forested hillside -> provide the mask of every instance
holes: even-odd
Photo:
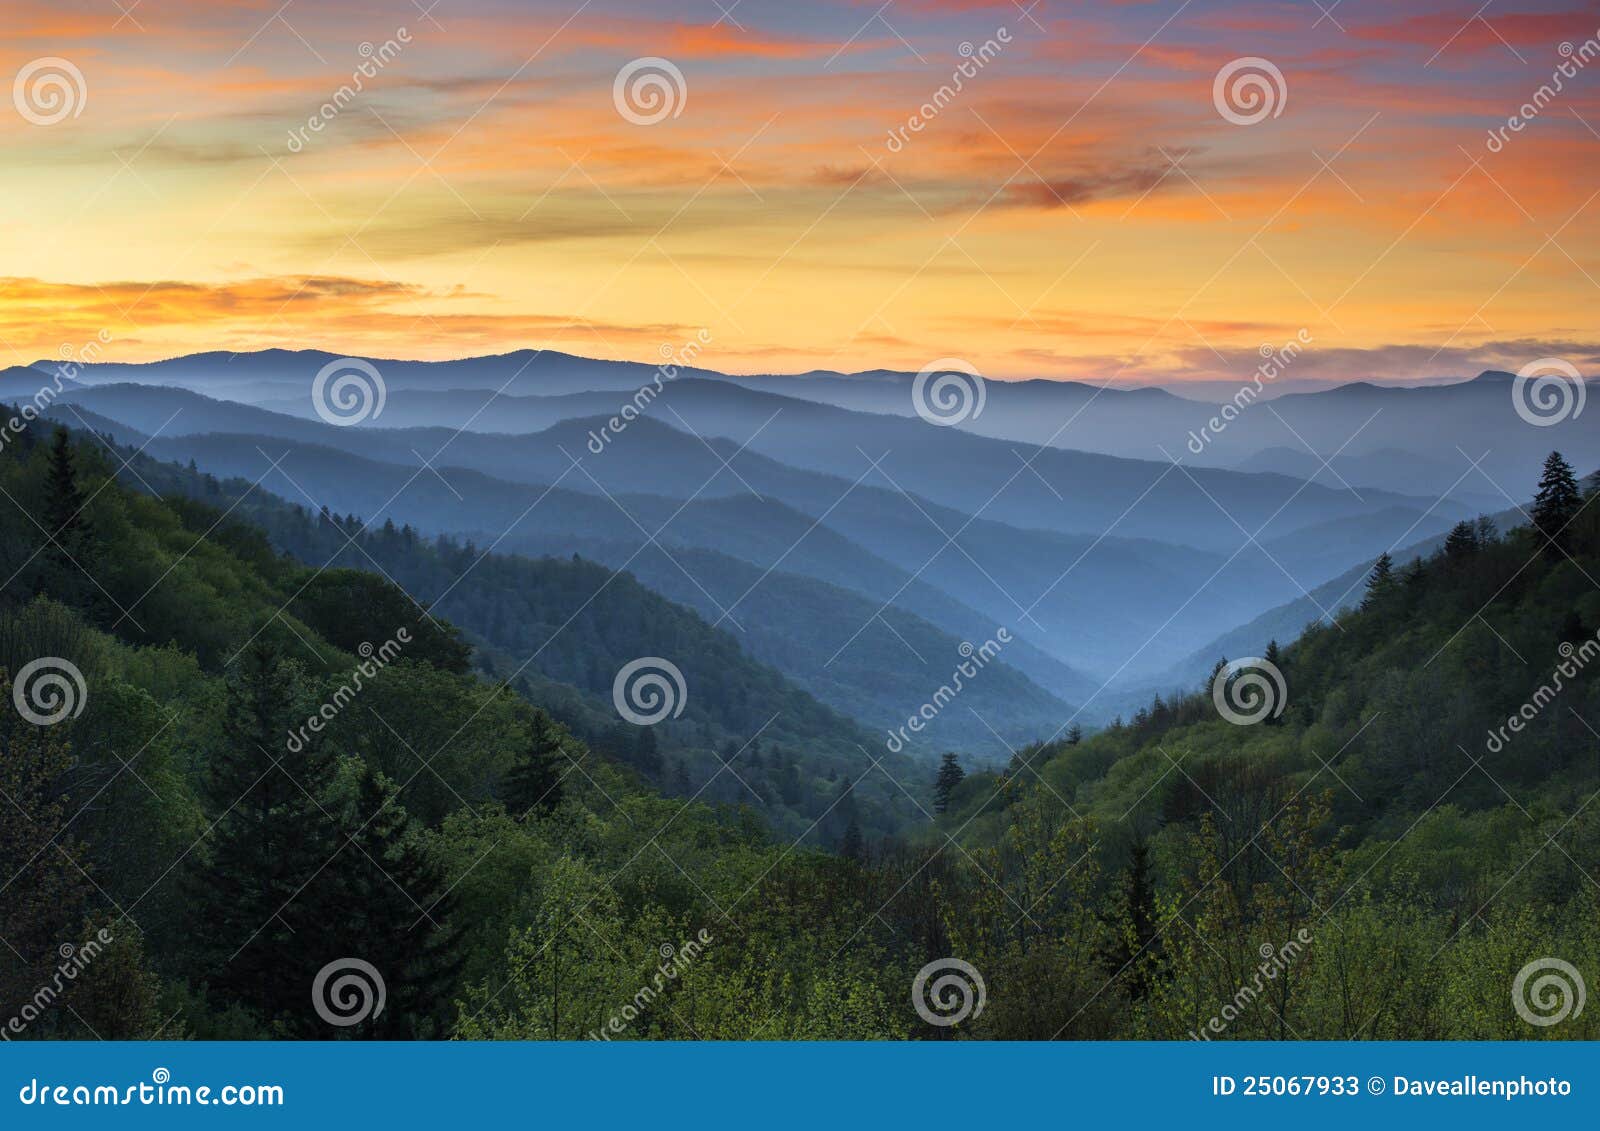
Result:
[[[703,620],[641,590],[593,621],[537,680],[507,676],[581,585],[613,576],[585,562],[483,558],[455,627],[411,598],[478,559],[477,551],[252,498],[218,507],[192,497],[224,490],[198,473],[140,460],[124,469],[89,438],[23,436],[0,453],[3,695],[0,856],[6,864],[0,1014],[20,1016],[73,940],[105,940],[54,1009],[35,1010],[17,1036],[585,1038],[1583,1037],[1598,1033],[1592,1012],[1545,1030],[1523,1023],[1507,989],[1529,961],[1553,956],[1589,969],[1600,959],[1600,820],[1592,803],[1600,786],[1600,512],[1553,456],[1527,527],[1500,532],[1463,523],[1435,556],[1401,570],[1379,561],[1361,607],[1294,643],[1213,673],[1203,689],[1086,738],[1064,717],[1060,737],[1025,748],[1005,774],[963,773],[956,757],[918,782],[868,758],[826,766],[832,714],[707,633]],[[692,684],[722,680],[650,755],[604,722],[612,675],[650,641],[681,645]],[[661,797],[650,775],[700,774],[691,752],[721,740],[744,742],[774,712],[793,716],[751,765],[779,796],[731,808],[695,777],[689,801]],[[984,979],[983,1005],[955,1027],[931,1026],[907,996],[919,969],[956,955]],[[387,1006],[355,1026],[333,1026],[311,996],[329,965],[355,956],[383,979]],[[831,852],[782,826],[801,817],[839,831]]]
[[[324,620],[315,626],[352,648],[362,639],[338,627],[345,569],[375,573],[403,588],[404,598],[384,614],[431,626],[436,618],[460,627],[476,647],[479,668],[535,697],[588,742],[668,793],[760,807],[775,829],[796,836],[809,829],[834,844],[847,828],[828,807],[839,797],[840,780],[872,764],[863,748],[874,748],[902,780],[912,775],[910,760],[884,752],[881,739],[829,709],[744,652],[730,632],[714,630],[699,614],[652,594],[630,576],[581,559],[528,558],[487,552],[449,538],[426,539],[391,522],[367,530],[358,518],[321,513],[284,501],[243,480],[222,482],[195,469],[154,462],[116,446],[94,458],[132,459],[121,479],[142,494],[160,493],[187,529],[263,565],[279,550],[315,571],[304,583],[280,562],[268,566],[282,575],[289,610],[303,614],[315,604]],[[684,673],[683,711],[652,726],[634,726],[619,718],[612,700],[616,673],[639,657],[666,657]],[[907,797],[880,774],[856,792],[866,834],[883,835],[917,812]],[[132,641],[161,643],[182,628],[164,621],[145,633],[142,618],[118,626]],[[105,583],[113,592],[142,593],[146,586],[122,582],[113,572]],[[274,607],[254,610],[270,618]]]
[[[1547,956],[1593,970],[1600,950],[1600,515],[1593,477],[1583,493],[1566,463],[1553,454],[1525,526],[1500,533],[1490,523],[1460,523],[1434,555],[1397,570],[1386,554],[1372,569],[1360,607],[1229,673],[1221,664],[1199,694],[1152,705],[1085,742],[1054,741],[1025,752],[1009,778],[969,777],[956,788],[940,830],[963,839],[993,875],[1016,868],[1004,898],[975,881],[969,898],[991,904],[997,917],[966,921],[967,956],[982,969],[1043,981],[1045,1008],[1021,994],[993,1007],[995,1034],[1188,1036],[1250,985],[1223,1031],[1234,1038],[1520,1038],[1541,1035],[1517,1017],[1510,990],[1519,969]],[[1082,861],[1069,880],[1097,913],[1069,905],[1051,922],[1040,913],[1061,898],[1048,869],[1029,863],[1048,849]],[[1573,1039],[1600,1033],[1588,1014],[1543,1033]],[[1262,957],[1292,944],[1297,956],[1264,977]]]

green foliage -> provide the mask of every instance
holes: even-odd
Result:
[[[934,785],[934,797],[935,811],[941,814],[947,812],[953,794],[966,776],[956,754],[948,752],[942,756],[937,776]]]
[[[1588,863],[1600,856],[1597,664],[1600,517],[1570,502],[1558,465],[1541,497],[1548,524],[1507,532],[1464,523],[1435,558],[1398,572],[1378,564],[1365,607],[1267,653],[1288,681],[1288,707],[1274,725],[1238,726],[1218,717],[1208,691],[1159,698],[1124,725],[1021,747],[1006,773],[965,772],[952,752],[929,792],[940,815],[926,824],[899,763],[863,768],[855,731],[691,614],[594,565],[503,557],[252,498],[224,514],[242,495],[191,470],[133,462],[169,502],[122,487],[99,448],[55,442],[8,446],[0,478],[16,506],[0,518],[0,565],[17,575],[0,600],[0,669],[58,656],[83,672],[86,709],[53,728],[0,716],[0,894],[15,955],[0,955],[0,1005],[30,999],[67,943],[104,927],[114,938],[60,1007],[39,1018],[30,1036],[357,1037],[541,1039],[1578,1038],[1600,1035],[1594,1011],[1546,1029],[1526,1023],[1510,999],[1518,971],[1546,955],[1600,969],[1600,916]],[[650,651],[679,658],[692,688],[685,718],[650,729],[619,724],[607,705],[616,668]],[[376,966],[388,987],[385,1011],[348,1028],[330,1028],[310,1001],[317,971],[353,955]],[[908,997],[919,969],[957,956],[985,979],[985,1007],[953,1027],[928,1025]],[[48,547],[57,530],[96,563],[92,575]],[[413,639],[396,657],[365,654],[404,626]]]
[[[322,637],[345,652],[366,656],[404,628],[412,639],[405,645],[405,655],[443,671],[461,675],[470,669],[471,650],[455,626],[437,620],[396,585],[375,574],[353,569],[331,569],[314,572],[300,587],[290,608]]]
[[[73,935],[86,907],[92,881],[79,860],[83,849],[70,830],[69,776],[73,761],[70,743],[70,724],[58,729],[36,726],[9,708],[13,684],[7,668],[0,669],[0,770],[0,792],[7,800],[0,808],[0,865],[6,936],[12,944],[0,957],[0,1011],[9,1020],[31,999],[37,986],[49,980],[60,943]]]
[[[1553,556],[1568,552],[1572,540],[1569,527],[1581,507],[1581,496],[1571,465],[1557,452],[1552,452],[1545,462],[1532,513],[1532,525],[1546,540],[1548,550]]]

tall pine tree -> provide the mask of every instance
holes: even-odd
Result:
[[[307,742],[289,736],[315,707],[302,692],[303,680],[298,664],[284,658],[278,646],[260,637],[239,656],[228,681],[220,748],[211,755],[206,792],[217,822],[206,843],[209,858],[192,878],[193,934],[203,967],[195,972],[222,997],[246,1004],[268,1023],[304,1014],[319,958],[330,948],[322,943],[336,925],[320,920],[311,900],[300,899],[306,888],[340,851],[342,841],[320,801],[331,779],[331,762],[316,734]]]
[[[1397,586],[1393,571],[1393,561],[1389,552],[1384,552],[1377,560],[1371,570],[1366,585],[1366,590],[1361,607],[1365,609],[1381,606],[1396,590]]]
[[[858,820],[853,816],[845,831],[840,846],[840,855],[858,864],[866,864],[866,854],[864,837]]]
[[[1572,468],[1558,451],[1552,451],[1545,461],[1531,516],[1533,524],[1544,538],[1544,550],[1551,557],[1563,557],[1570,549],[1570,523],[1581,507],[1581,497]]]
[[[12,681],[4,666],[0,666],[0,813],[0,866],[10,878],[0,902],[0,932],[11,946],[0,948],[0,1013],[14,1011],[51,977],[61,940],[76,938],[90,892],[90,879],[75,862],[86,856],[69,827],[68,785],[75,758],[69,739],[73,724],[45,728],[26,720],[12,708]]]
[[[305,995],[294,1027],[305,1035],[325,1039],[342,1035],[386,1039],[439,1037],[448,1023],[453,995],[463,962],[455,904],[444,871],[432,858],[414,821],[399,800],[396,785],[358,759],[348,759],[343,767],[341,801],[332,801],[344,843],[334,863],[320,873],[301,899],[337,928],[321,937],[324,952],[314,955],[316,968],[351,956],[371,963],[384,979],[386,1001],[383,1011],[342,1032],[330,1028]]]
[[[1477,526],[1472,522],[1465,519],[1454,525],[1448,535],[1443,546],[1446,559],[1452,562],[1460,562],[1474,554],[1478,548]]]
[[[952,794],[966,776],[955,753],[946,753],[942,757],[934,788],[935,811],[940,814],[947,812]]]
[[[96,567],[94,534],[86,513],[87,499],[79,485],[75,455],[67,429],[57,428],[49,451],[41,520],[47,539],[43,556],[48,570],[43,588],[65,603],[86,611],[92,620],[98,620],[103,603],[100,592],[93,579]]]
[[[534,811],[547,812],[555,808],[561,799],[563,773],[570,756],[570,749],[574,741],[565,727],[558,723],[543,708],[536,708],[533,713],[528,744],[502,781],[501,796],[512,816],[522,817]]]
[[[1157,967],[1156,944],[1157,940],[1155,892],[1147,842],[1141,837],[1131,845],[1129,865],[1125,873],[1112,946],[1108,958],[1112,974],[1120,976],[1129,997],[1136,1001],[1144,1000],[1149,994]]]

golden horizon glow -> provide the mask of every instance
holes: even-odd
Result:
[[[1134,381],[1240,378],[1259,351],[1307,331],[1313,343],[1291,378],[1435,378],[1557,355],[1596,373],[1600,140],[1600,84],[1581,72],[1496,150],[1487,142],[1565,60],[1597,34],[1596,11],[1447,3],[1417,16],[1359,0],[1340,5],[1336,25],[1275,3],[1193,12],[1177,3],[1114,6],[918,0],[875,18],[876,4],[743,2],[731,21],[706,4],[449,4],[427,16],[413,3],[163,5],[160,11],[23,0],[0,50],[0,75],[16,76],[38,58],[64,58],[84,77],[81,113],[41,126],[5,105],[0,132],[12,158],[0,176],[7,256],[0,270],[0,349],[7,365],[50,359],[105,335],[102,360],[141,361],[206,350],[281,348],[434,359],[535,348],[649,362],[707,330],[701,365],[741,373],[918,368],[938,357],[963,357],[989,376]],[[1248,126],[1228,121],[1212,101],[1216,72],[1243,55],[1269,58],[1285,77],[1281,113]],[[685,79],[679,113],[651,126],[628,121],[613,102],[613,78],[630,59],[667,57]],[[982,59],[948,103],[920,112],[969,57]],[[358,94],[337,98],[365,64]]]

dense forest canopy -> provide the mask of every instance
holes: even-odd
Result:
[[[1194,693],[1160,699],[1093,735],[1071,724],[993,769],[951,752],[938,768],[888,758],[876,740],[630,577],[581,560],[520,558],[304,508],[80,432],[21,433],[0,452],[0,752],[0,1025],[9,1037],[708,1038],[1575,1038],[1599,1033],[1593,1012],[1531,1026],[1508,990],[1530,963],[1546,959],[1600,969],[1600,585],[1600,518],[1593,487],[1553,454],[1521,527],[1462,522],[1432,558],[1400,566],[1380,558],[1359,605],[1258,656],[1194,673]],[[622,722],[610,699],[617,670],[654,650],[679,657],[692,690],[682,716],[651,727]],[[966,990],[929,980],[929,965],[959,961]]]

